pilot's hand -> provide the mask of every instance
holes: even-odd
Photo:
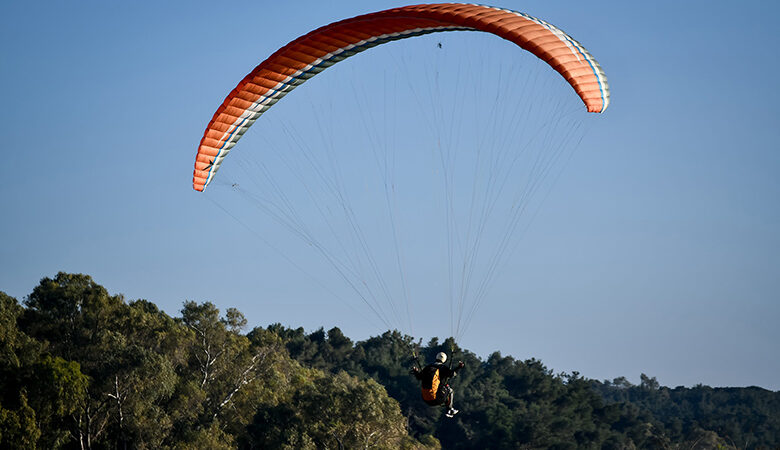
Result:
[[[419,371],[419,368],[415,367],[413,367],[410,371],[409,373],[412,375],[416,375]]]

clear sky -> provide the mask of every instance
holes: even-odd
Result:
[[[760,386],[780,390],[780,118],[780,90],[777,86],[780,3],[760,1],[560,2],[533,0],[492,3],[539,17],[563,29],[587,47],[608,73],[613,102],[604,115],[583,118],[582,141],[540,198],[539,205],[460,343],[483,357],[496,350],[521,359],[537,357],[554,371],[577,371],[590,378],[656,376],[662,385]],[[384,331],[367,310],[295,239],[261,220],[243,215],[225,187],[201,194],[191,189],[192,165],[202,131],[223,98],[247,72],[280,46],[318,26],[355,15],[403,5],[387,1],[299,1],[293,9],[283,2],[5,2],[0,7],[0,120],[4,161],[0,168],[0,289],[22,301],[42,278],[61,271],[87,273],[111,292],[151,300],[175,316],[184,300],[212,301],[221,308],[238,307],[254,326],[277,322],[310,330],[338,326],[356,340]],[[284,139],[318,140],[292,122],[313,104],[328,103],[327,121],[344,122],[357,113],[328,98],[342,75],[363,100],[387,96],[386,86],[359,78],[395,79],[398,62],[382,63],[378,47],[341,63],[303,85],[273,108],[263,129],[251,129],[229,157],[254,154],[255,162],[265,142],[283,146]],[[429,303],[443,283],[440,269],[425,273],[412,260],[407,268],[423,287],[411,300],[415,336],[426,338],[449,333],[449,315]],[[389,44],[386,56],[423,61],[438,37]],[[403,102],[408,92],[396,85],[391,110],[411,118],[418,108]],[[408,225],[404,233],[424,253],[426,241]],[[218,175],[228,184],[238,169],[227,162]],[[331,146],[349,153],[348,141],[363,139],[340,136]],[[459,38],[442,37],[445,51],[456,47]],[[549,95],[578,101],[571,90]],[[508,50],[496,39],[497,58]],[[400,210],[421,207],[410,199]],[[289,131],[266,136],[276,126]]]

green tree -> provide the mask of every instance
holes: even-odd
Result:
[[[71,404],[76,406],[70,422],[71,434],[81,448],[92,448],[110,445],[124,447],[131,441],[140,447],[153,447],[159,443],[171,424],[158,403],[172,393],[175,382],[174,365],[167,356],[156,351],[164,344],[159,332],[139,332],[140,329],[166,322],[159,312],[146,310],[141,303],[135,307],[125,304],[122,296],[112,296],[87,275],[59,273],[54,279],[44,278],[27,299],[27,307],[20,321],[27,332],[40,341],[56,357],[74,361],[89,380],[83,384],[83,401]]]
[[[44,353],[42,345],[18,329],[17,322],[24,311],[15,299],[0,291],[0,404],[4,405],[0,413],[5,431],[1,433],[0,442],[28,447],[59,448],[72,438],[68,428],[72,416],[84,403],[88,380],[77,363]]]
[[[254,330],[249,337],[239,333],[247,323],[244,316],[236,309],[228,309],[224,317],[220,317],[220,311],[210,302],[200,303],[188,301],[183,305],[181,322],[191,331],[191,337],[187,343],[190,365],[182,372],[183,379],[187,381],[187,399],[200,399],[200,404],[196,409],[199,413],[189,427],[195,429],[209,428],[218,419],[223,425],[224,429],[241,440],[246,426],[252,419],[256,409],[267,393],[274,371],[281,370],[278,366],[280,360],[286,358],[280,338],[272,333]]]
[[[295,393],[289,401],[267,408],[261,408],[249,430],[253,439],[260,447],[277,448],[399,448],[406,440],[405,418],[401,414],[397,402],[389,397],[383,387],[372,380],[362,381],[343,372],[331,375],[315,372],[312,380]]]
[[[26,396],[23,392],[19,394],[18,406],[14,409],[7,409],[0,403],[0,447],[4,448],[23,449],[36,449],[38,441],[42,434],[41,430],[36,423],[35,411],[28,405]]]

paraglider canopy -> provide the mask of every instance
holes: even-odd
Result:
[[[609,91],[605,75],[598,63],[582,45],[561,30],[546,22],[526,14],[505,9],[481,5],[448,3],[416,5],[391,9],[347,19],[322,27],[296,39],[278,50],[249,73],[227,97],[209,122],[199,146],[194,169],[193,188],[202,192],[213,178],[225,157],[247,129],[270,107],[298,85],[335,63],[362,51],[387,42],[430,33],[459,30],[488,32],[508,40],[527,50],[543,60],[564,77],[583,101],[589,112],[602,112],[609,106]]]

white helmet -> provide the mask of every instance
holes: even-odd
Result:
[[[447,355],[443,352],[441,352],[436,355],[436,361],[439,362],[443,363],[446,362],[447,358]]]

